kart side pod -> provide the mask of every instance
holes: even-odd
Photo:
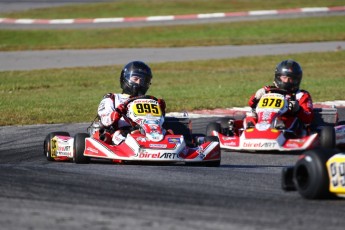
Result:
[[[309,150],[301,154],[295,165],[290,167],[285,167],[282,171],[281,186],[284,191],[297,191],[304,199],[328,199],[345,196],[345,153],[339,153],[339,151],[332,149],[321,148],[319,149]]]

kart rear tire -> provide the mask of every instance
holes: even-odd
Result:
[[[84,157],[85,143],[85,138],[89,137],[89,134],[85,133],[79,133],[74,136],[73,154],[73,162],[77,164],[86,164],[90,162],[90,158],[85,156]]]
[[[235,120],[234,118],[230,117],[224,117],[226,118],[221,118],[219,122],[221,126],[222,129],[228,129],[229,127],[229,120]]]
[[[206,136],[213,136],[212,133],[214,131],[219,132],[217,133],[221,133],[221,125],[219,123],[215,122],[212,122],[208,124],[206,128]]]
[[[59,131],[55,132],[53,132],[48,134],[45,139],[44,141],[43,152],[44,155],[48,161],[54,161],[54,159],[55,158],[51,157],[51,139],[55,136],[59,135],[64,136],[69,136],[71,135],[67,132]]]
[[[219,142],[219,138],[216,136],[206,136],[205,138],[205,142],[213,142],[211,141]]]
[[[301,196],[307,199],[323,199],[332,198],[335,196],[329,190],[329,179],[327,170],[326,165],[327,160],[333,155],[335,154],[335,150],[331,149],[313,149],[315,150],[310,150],[303,153],[304,157],[297,161],[293,171],[293,181],[297,190]]]
[[[166,129],[166,130],[170,129],[172,130],[174,134],[181,135],[183,135],[186,142],[189,144],[193,142],[192,132],[189,126],[189,124],[190,124],[188,119],[182,119],[170,117],[168,119],[167,117],[162,127]]]
[[[323,126],[320,132],[320,144],[322,148],[335,148],[336,144],[336,137],[335,130],[333,126]]]

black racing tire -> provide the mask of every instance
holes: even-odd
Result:
[[[205,142],[211,142],[212,141],[219,142],[219,138],[216,136],[206,136],[205,138]]]
[[[218,131],[216,132],[221,133],[221,125],[219,123],[215,122],[212,122],[208,124],[206,128],[206,136],[212,136],[212,131]]]
[[[225,118],[221,118],[219,121],[220,124],[222,129],[228,129],[229,127],[229,120],[235,120],[234,118],[230,117],[223,117]]]
[[[174,134],[181,135],[183,135],[185,140],[188,144],[191,144],[193,142],[192,131],[189,126],[189,119],[182,119],[171,117],[166,117],[166,119],[164,123],[163,124],[163,128],[167,130],[170,129],[172,130]]]
[[[320,148],[320,149],[309,150],[303,153],[304,156],[297,161],[294,167],[293,174],[293,181],[295,185],[296,189],[303,198],[310,199],[327,199],[332,198],[336,196],[329,191],[329,179],[327,170],[326,165],[327,160],[336,153],[334,149],[324,149]]]
[[[53,132],[48,134],[45,139],[44,141],[43,148],[43,153],[47,160],[50,161],[54,161],[54,159],[51,155],[51,140],[54,136],[58,135],[65,136],[69,136],[71,135],[67,132],[61,131],[56,131],[58,132]]]
[[[86,164],[90,162],[90,158],[85,156],[84,157],[85,143],[85,139],[90,135],[86,133],[78,133],[74,136],[73,155],[73,162],[77,164]]]
[[[323,148],[335,148],[336,144],[336,137],[335,130],[333,126],[323,126],[319,134],[320,138],[320,146]]]
[[[293,175],[294,167],[292,166],[287,166],[289,167],[285,167],[282,169],[281,178],[281,186],[282,190],[287,191],[296,191],[296,189],[295,185],[293,181]]]

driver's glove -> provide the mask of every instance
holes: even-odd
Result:
[[[119,112],[115,111],[113,111],[110,116],[111,116],[111,120],[113,125],[115,125],[116,128],[117,126],[117,124],[119,120],[120,120],[122,116]]]
[[[120,104],[120,106],[119,104],[115,110],[116,112],[122,115],[122,114],[126,114],[127,113],[127,109],[124,104]]]
[[[266,93],[266,90],[263,88],[262,88],[258,90],[257,91],[255,94],[255,98],[258,102],[260,100],[262,96]]]
[[[296,113],[300,110],[300,106],[298,102],[299,101],[290,101],[289,104],[289,110],[294,113]]]
[[[252,106],[251,104],[252,109],[255,109],[257,105],[257,104],[261,98],[266,92],[265,88],[260,88],[255,94],[255,95],[252,99]]]
[[[158,99],[158,103],[160,107],[163,114],[165,114],[166,104],[164,99]]]

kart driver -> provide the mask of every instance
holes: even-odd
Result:
[[[304,124],[304,128],[311,124],[314,116],[312,99],[310,93],[305,90],[299,89],[302,78],[303,72],[301,66],[296,61],[292,60],[284,60],[277,65],[275,71],[275,75],[273,83],[273,86],[265,86],[259,89],[255,94],[251,96],[248,103],[250,107],[254,110],[261,97],[265,94],[275,89],[281,89],[287,91],[286,98],[289,99],[289,110],[287,113],[283,114],[281,118],[286,129],[301,130],[298,125]],[[247,116],[243,125],[249,127],[256,125],[256,115],[254,111],[254,116]],[[297,117],[299,119],[294,119]]]
[[[122,114],[126,114],[127,110],[123,103],[127,101],[129,98],[137,96],[145,95],[150,86],[152,77],[152,73],[150,67],[143,62],[139,61],[133,61],[125,65],[122,70],[120,76],[120,85],[122,89],[122,94],[109,93],[104,96],[99,105],[98,110],[98,114],[100,121],[101,125],[104,126],[104,132],[100,135],[100,139],[104,141],[109,144],[118,144],[122,142],[125,138],[125,134],[124,130],[128,130],[131,126],[122,116]],[[165,114],[165,102],[163,99],[159,99],[158,102],[161,108],[163,114]]]

